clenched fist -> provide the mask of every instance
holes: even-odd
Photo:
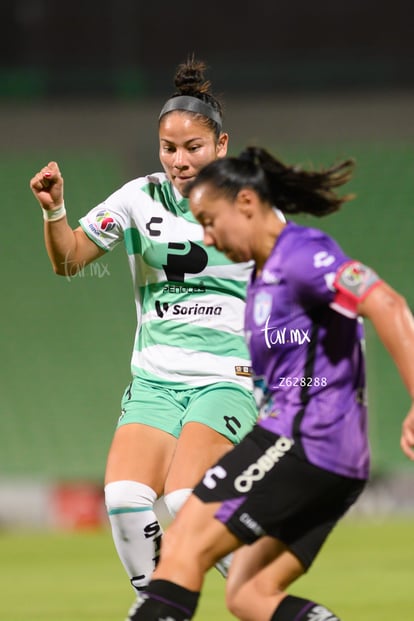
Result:
[[[48,165],[42,168],[30,181],[30,186],[36,198],[43,209],[47,211],[55,210],[62,206],[64,201],[63,190],[64,181],[57,163],[52,161],[48,163]]]

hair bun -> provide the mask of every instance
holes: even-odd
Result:
[[[184,95],[195,95],[198,93],[208,93],[211,85],[210,81],[206,80],[204,74],[206,67],[205,63],[202,61],[197,61],[194,57],[190,57],[186,62],[179,65],[174,80],[175,86],[179,92]]]

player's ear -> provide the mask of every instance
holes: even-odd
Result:
[[[251,218],[254,210],[254,201],[255,195],[253,191],[249,188],[243,188],[238,192],[236,201],[240,212],[244,214],[247,218]]]
[[[218,158],[222,158],[226,156],[227,154],[228,145],[229,137],[227,133],[223,132],[222,132],[219,137],[217,143],[216,150],[216,154]]]

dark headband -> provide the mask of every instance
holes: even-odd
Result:
[[[159,119],[167,113],[176,110],[182,110],[202,115],[214,121],[218,125],[221,131],[222,123],[221,114],[209,104],[204,102],[197,98],[192,96],[177,96],[169,99],[165,104],[160,112]]]

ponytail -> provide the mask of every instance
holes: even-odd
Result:
[[[287,214],[305,213],[320,217],[339,210],[342,204],[355,197],[351,193],[340,197],[335,190],[350,180],[355,166],[354,160],[350,158],[328,168],[317,171],[305,170],[300,166],[287,165],[262,148],[249,146],[239,156],[215,160],[202,169],[195,180],[191,184],[189,190],[198,185],[208,183],[233,201],[242,188],[249,187],[257,193],[261,200],[269,203]]]
[[[317,171],[304,169],[298,165],[293,166],[287,165],[260,147],[248,147],[240,154],[239,159],[245,162],[249,161],[262,169],[267,183],[266,197],[283,212],[289,214],[305,213],[320,217],[339,210],[342,204],[354,198],[354,195],[350,194],[340,196],[334,191],[351,179],[356,162],[351,157],[328,168]]]

